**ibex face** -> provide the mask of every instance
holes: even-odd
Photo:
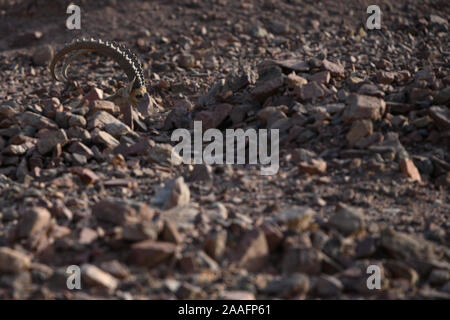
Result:
[[[139,100],[143,97],[146,92],[145,82],[142,67],[136,55],[127,48],[115,42],[92,39],[77,39],[63,47],[54,57],[50,64],[50,68],[53,78],[58,81],[63,81],[56,76],[55,69],[56,65],[65,55],[70,54],[63,65],[62,74],[65,80],[67,80],[67,71],[71,62],[82,55],[91,52],[103,53],[118,63],[127,76],[129,81],[128,87],[120,88],[116,93],[107,99],[115,102],[118,106],[129,105],[136,106]]]

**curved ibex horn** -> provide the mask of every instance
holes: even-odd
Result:
[[[118,63],[127,76],[130,83],[134,80],[132,89],[145,88],[145,81],[142,66],[138,60],[137,56],[124,46],[111,41],[104,41],[100,39],[90,39],[77,39],[64,47],[55,55],[50,64],[50,68],[53,78],[58,81],[62,81],[56,76],[55,71],[56,64],[67,54],[71,54],[68,60],[64,65],[63,70],[63,75],[67,80],[67,75],[66,73],[70,63],[80,56],[89,52],[97,52],[102,53],[108,56]]]

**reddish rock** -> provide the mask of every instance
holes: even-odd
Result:
[[[214,127],[218,127],[228,116],[232,110],[233,108],[234,107],[230,104],[228,104],[222,103],[224,104],[219,104],[215,106],[214,106],[213,110],[214,116]]]
[[[212,272],[218,272],[219,268],[218,264],[202,250],[194,250],[183,253],[183,255],[178,262],[179,266],[183,272],[188,273],[194,273],[192,272],[198,273],[207,271]]]
[[[436,178],[435,183],[438,186],[447,187],[447,189],[450,185],[450,172],[448,172]]]
[[[371,135],[360,139],[353,145],[358,148],[366,148],[372,145],[383,142],[384,138],[383,134],[379,132],[376,132]]]
[[[333,297],[339,295],[342,291],[344,286],[343,285],[339,279],[335,277],[326,275],[322,275],[324,276],[320,276],[317,282],[315,289],[317,294],[321,297]]]
[[[295,247],[291,247],[284,255],[282,262],[282,267],[283,273],[290,274],[299,272],[309,274],[318,274],[321,270],[321,266],[322,256],[321,252],[313,248]]]
[[[273,62],[281,67],[291,70],[299,72],[308,72],[310,68],[308,62],[298,59],[293,58],[291,59],[276,61]]]
[[[245,269],[251,272],[257,272],[265,267],[268,259],[269,249],[265,235],[263,231],[257,230],[247,231],[243,236],[238,246],[232,255],[232,260],[237,266]]]
[[[142,98],[138,101],[137,110],[145,117],[146,117],[152,114],[157,104],[154,98],[147,93],[146,93],[143,98]]]
[[[190,69],[194,67],[196,63],[195,57],[191,54],[186,53],[180,55],[178,61],[179,66],[186,69]]]
[[[311,82],[315,82],[325,84],[329,83],[331,76],[329,71],[323,71],[316,73],[309,77],[308,80]]]
[[[201,111],[195,115],[194,121],[198,121],[201,122],[202,126],[202,130],[207,130],[213,128],[215,128],[215,120],[213,112],[209,111]]]
[[[122,201],[115,201],[103,200],[93,205],[91,209],[92,213],[97,219],[115,224],[120,225],[124,224],[131,217],[136,216],[136,210],[128,205]]]
[[[295,87],[304,85],[308,83],[308,80],[302,77],[297,75],[293,72],[287,76],[287,83],[291,88],[295,88]]]
[[[323,87],[323,85],[316,82],[311,82],[307,84],[300,87],[296,87],[294,91],[300,99],[305,100],[317,99],[322,97],[326,95],[327,91],[327,89]]]
[[[219,261],[222,257],[225,252],[226,248],[227,238],[227,233],[225,230],[221,230],[223,231],[216,232],[208,236],[204,244],[205,252],[210,256],[217,261]]]
[[[83,277],[83,281],[90,286],[103,288],[111,291],[115,290],[118,285],[119,281],[110,274],[105,272],[94,265],[89,264],[85,264],[81,266],[81,270]]]
[[[120,138],[123,135],[130,133],[131,131],[130,127],[125,124],[108,113],[103,111],[99,111],[93,115],[88,118],[88,128],[89,130],[97,128],[104,130],[116,138]]]
[[[326,59],[322,61],[322,68],[328,71],[334,76],[343,76],[344,74],[344,68],[342,65],[328,61]]]
[[[6,104],[1,104],[0,107],[0,120],[7,119],[9,119],[16,115],[19,112],[12,107]]]
[[[201,299],[204,297],[204,293],[202,289],[200,287],[187,283],[182,283],[176,291],[176,295],[178,299],[187,300],[192,300],[197,299],[195,300]]]
[[[131,104],[127,104],[120,107],[120,112],[122,116],[122,119],[123,123],[130,127],[131,130],[135,129],[134,128],[133,106]]]
[[[361,208],[354,207],[339,203],[336,209],[336,213],[330,217],[329,222],[328,221],[330,228],[336,229],[342,233],[347,236],[352,234],[361,230],[365,227],[365,222],[364,213]]]
[[[68,149],[69,152],[83,155],[88,159],[92,158],[94,155],[91,149],[84,144],[78,141],[77,141],[73,143],[72,143]]]
[[[111,179],[103,182],[103,185],[106,187],[118,187],[131,188],[135,185],[131,179]]]
[[[348,133],[347,132],[346,138],[348,143],[351,147],[356,145],[362,138],[372,135],[373,131],[373,126],[372,121],[368,120],[358,120],[353,123],[352,127]]]
[[[102,100],[103,100],[103,98],[104,94],[102,89],[97,88],[93,87],[84,98],[85,99],[89,101]]]
[[[49,64],[53,57],[54,53],[52,46],[48,45],[44,45],[37,47],[34,51],[32,57],[33,63],[38,66],[46,66]]]
[[[108,113],[113,114],[117,113],[119,109],[114,103],[110,101],[98,100],[92,100],[89,105],[90,110],[88,114],[88,115],[92,115],[96,113],[96,112],[100,112],[103,111]]]
[[[408,158],[401,159],[399,165],[402,172],[406,177],[410,178],[414,181],[421,181],[421,177],[419,172],[417,168],[412,160]]]
[[[164,223],[163,229],[161,234],[161,238],[163,241],[170,242],[177,244],[179,244],[183,241],[183,237],[182,236],[178,230],[176,224],[168,220],[165,220]]]
[[[165,202],[164,207],[165,209],[169,209],[178,206],[189,204],[190,198],[190,194],[189,187],[184,181],[184,177],[179,177],[171,182],[168,186],[168,193],[169,191],[168,197]]]
[[[51,119],[55,119],[56,115],[57,112],[61,112],[64,110],[62,105],[59,99],[55,97],[52,97],[54,98],[44,100],[43,103],[43,115]]]
[[[308,161],[303,161],[298,164],[300,172],[302,172],[314,175],[315,174],[321,174],[326,172],[327,164],[324,160],[320,159],[311,159]]]
[[[58,128],[57,124],[53,121],[44,116],[29,111],[25,111],[21,116],[21,119],[23,123],[23,124],[32,126],[39,129],[44,128],[52,130],[57,130]]]
[[[376,97],[361,95],[352,94],[347,101],[347,105],[345,109],[342,117],[345,122],[351,122],[356,120],[365,119],[377,120],[381,118],[384,113],[386,108],[386,104],[384,100]]]
[[[393,82],[396,78],[396,73],[392,72],[382,71],[378,71],[376,75],[377,79],[377,82],[383,84],[389,84]]]
[[[287,226],[290,229],[298,231],[296,232],[301,232],[308,228],[314,215],[315,215],[315,211],[308,207],[297,206],[294,206],[281,210],[275,214],[274,219],[281,225]]]
[[[418,236],[396,231],[391,228],[387,228],[381,232],[380,239],[380,244],[389,254],[389,255],[398,260],[415,261],[421,260],[422,261],[432,261],[435,257],[433,244],[426,240]]]
[[[108,133],[104,131],[96,129],[97,130],[93,130],[92,134],[92,138],[95,143],[98,143],[105,146],[106,148],[111,149],[115,148],[115,147],[119,146],[120,142],[111,135]]]
[[[7,247],[0,247],[0,273],[19,273],[25,271],[29,269],[31,264],[31,258],[20,252]]]
[[[268,243],[270,251],[271,252],[275,251],[281,244],[283,239],[283,234],[279,226],[270,224],[263,224],[261,227],[266,237],[266,239]]]
[[[435,122],[439,129],[443,130],[442,131],[450,129],[450,110],[448,107],[440,106],[433,106],[429,108],[429,114],[431,117]]]
[[[33,235],[38,234],[43,231],[47,230],[50,226],[51,216],[50,212],[46,209],[42,207],[36,207],[32,209],[25,212],[18,226],[18,237],[23,238],[29,237]]]
[[[98,237],[98,233],[94,230],[90,228],[83,228],[80,233],[79,238],[79,242],[82,244],[89,244],[96,240]]]
[[[75,167],[71,169],[72,172],[80,177],[85,184],[89,185],[94,184],[98,181],[99,181],[99,177],[91,170],[87,168],[77,167]]]
[[[38,152],[42,155],[46,154],[53,150],[56,146],[60,144],[64,144],[68,142],[68,138],[65,131],[61,129],[57,131],[50,132],[40,139],[37,143],[37,148]]]
[[[430,97],[431,93],[431,91],[429,88],[425,88],[413,87],[409,93],[409,102],[414,104],[415,103],[419,103],[426,100]]]
[[[254,88],[251,90],[251,94],[254,99],[260,102],[264,101],[269,97],[276,93],[278,89],[282,87],[284,83],[284,79],[280,67],[272,66],[261,69],[260,73],[260,77],[256,83]]]
[[[130,260],[135,264],[151,268],[156,266],[162,263],[166,260],[170,258],[175,252],[177,247],[175,244],[168,242],[161,242],[150,240],[146,240],[132,245],[131,249]]]
[[[402,70],[400,71],[395,73],[396,81],[400,83],[409,81],[411,77],[411,75],[409,71],[407,70]]]
[[[121,154],[125,156],[140,156],[145,155],[150,152],[153,147],[155,146],[155,142],[152,140],[148,138],[144,137],[142,137],[139,141],[131,145],[120,144],[119,146],[114,149],[114,153],[119,154]]]
[[[255,298],[254,294],[248,291],[225,291],[222,295],[222,299],[225,300],[255,300]]]

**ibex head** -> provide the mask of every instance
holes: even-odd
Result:
[[[127,76],[129,81],[128,87],[120,88],[115,94],[107,99],[114,101],[117,105],[121,106],[126,104],[137,105],[139,100],[145,95],[146,89],[142,66],[138,60],[137,56],[124,46],[115,42],[92,39],[77,39],[66,45],[55,55],[50,64],[50,68],[53,78],[58,81],[64,81],[56,76],[55,69],[56,65],[65,55],[69,54],[63,66],[62,73],[64,80],[68,80],[67,75],[67,71],[71,62],[82,55],[91,52],[97,52],[102,53],[108,56],[118,63]]]

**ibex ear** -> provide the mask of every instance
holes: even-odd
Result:
[[[135,78],[126,86],[125,90],[128,94],[129,95],[130,95],[135,81],[137,79]]]

